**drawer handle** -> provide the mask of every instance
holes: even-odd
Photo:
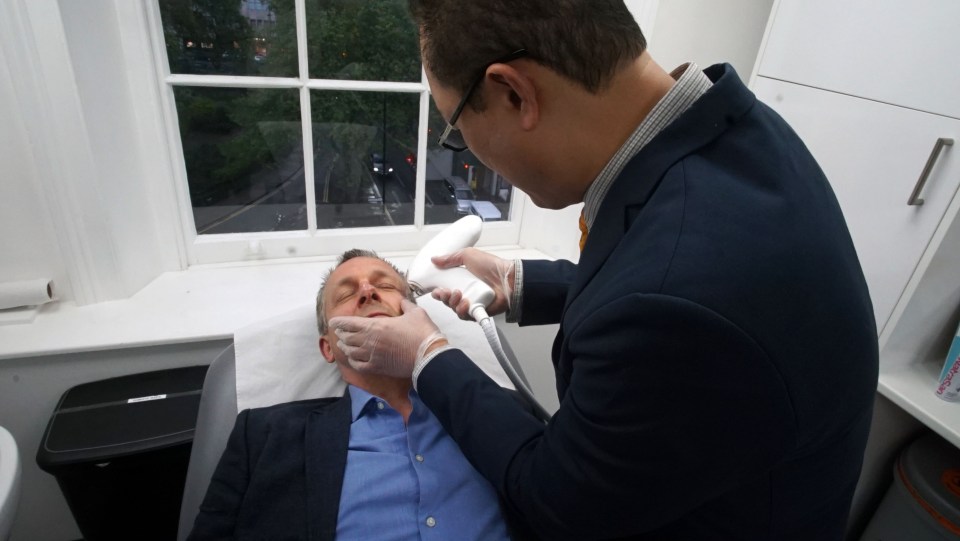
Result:
[[[924,199],[920,195],[929,176],[938,159],[941,152],[944,146],[951,146],[955,141],[951,138],[937,138],[937,140],[909,199],[907,204],[913,206],[924,205]]]

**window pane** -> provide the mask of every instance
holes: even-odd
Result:
[[[318,229],[414,224],[415,160],[419,114],[419,95],[407,93],[329,91],[311,91],[311,108],[313,124],[314,170]]]
[[[437,145],[437,139],[447,126],[431,98],[430,102],[426,172],[425,224],[450,223],[467,214],[477,214],[487,221],[509,220],[510,204],[513,188],[505,178],[483,164],[468,150],[457,153]]]
[[[191,200],[198,234],[274,231],[307,229],[301,124],[298,91],[294,89],[255,89],[175,87],[174,90]]]
[[[407,0],[310,0],[306,3],[309,71],[310,78],[417,82],[421,80],[418,32],[407,10]]]
[[[171,74],[207,74],[294,77],[298,76],[297,45],[294,0],[159,0],[167,53]]]

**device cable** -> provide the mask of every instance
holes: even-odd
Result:
[[[551,414],[540,404],[508,358],[500,341],[493,318],[488,315],[483,306],[473,306],[471,314],[480,325],[483,330],[485,336],[499,363],[518,392],[532,407],[537,418],[545,422],[550,420]]]

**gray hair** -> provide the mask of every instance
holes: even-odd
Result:
[[[326,272],[322,279],[320,287],[316,299],[316,308],[317,324],[319,333],[322,337],[327,331],[327,322],[325,310],[325,305],[323,301],[325,289],[327,282],[334,271],[345,262],[353,258],[362,257],[377,259],[386,263],[400,276],[403,281],[403,286],[407,292],[407,298],[412,301],[415,297],[407,282],[405,274],[400,271],[397,267],[374,252],[375,251],[360,249],[351,249],[340,255],[335,265]]]

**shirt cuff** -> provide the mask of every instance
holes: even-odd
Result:
[[[439,354],[448,350],[455,349],[453,345],[449,345],[439,347],[416,362],[412,375],[412,381],[414,390],[417,390],[417,381],[419,376],[422,371],[431,360]]]
[[[506,321],[509,323],[515,323],[519,321],[522,315],[522,297],[523,271],[522,260],[516,258],[514,266],[514,271],[515,277],[510,302],[510,307],[506,314]]]

